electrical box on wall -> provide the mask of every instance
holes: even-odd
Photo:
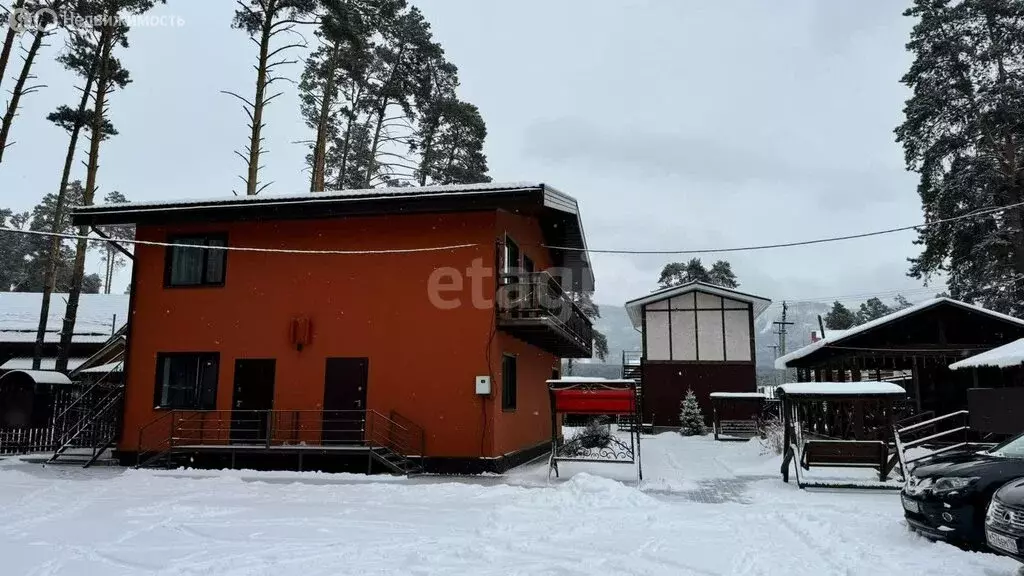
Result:
[[[475,380],[475,388],[476,394],[481,395],[491,395],[491,380],[490,376],[477,376]]]

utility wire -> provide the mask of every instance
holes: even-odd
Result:
[[[268,253],[320,255],[368,255],[434,252],[448,251],[472,247],[481,246],[475,243],[431,247],[396,249],[362,250],[316,250],[284,249],[232,246],[198,245],[154,241],[138,240],[105,239],[66,233],[58,233],[20,229],[8,227],[0,227],[0,232],[9,232],[40,236],[55,237],[74,240],[85,240],[95,242],[110,242],[137,245],[193,249],[204,249],[230,251]]]
[[[955,221],[1000,213],[1015,208],[1024,206],[1024,201],[1014,204],[981,210],[953,217],[920,224],[842,236],[821,238],[811,240],[772,244],[696,250],[692,249],[684,250],[632,250],[598,249],[543,245],[547,248],[554,250],[608,254],[667,255],[683,255],[724,253],[762,250],[793,247],[835,242],[883,235],[910,230],[918,230]]]
[[[609,254],[667,255],[702,254],[753,251],[821,244],[883,235],[910,230],[917,230],[951,222],[995,214],[1023,206],[1024,202],[981,210],[949,218],[919,224],[849,235],[773,244],[723,248],[678,250],[647,250],[597,249],[557,246],[540,244],[544,247],[553,250]],[[0,232],[5,232],[99,242],[115,241],[125,244],[236,251],[294,254],[330,255],[347,255],[409,253],[444,251],[481,246],[485,244],[473,243],[445,246],[401,249],[369,250],[317,250],[279,249],[233,246],[201,246],[153,241],[129,240],[107,240],[73,234],[28,230],[2,226]]]

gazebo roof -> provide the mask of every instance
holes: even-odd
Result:
[[[871,381],[863,381],[859,382],[811,382],[787,383],[779,386],[779,391],[787,397],[794,398],[827,398],[831,399],[846,398],[856,398],[904,396],[906,393],[903,387],[889,382]]]

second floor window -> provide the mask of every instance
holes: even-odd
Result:
[[[224,234],[206,235],[174,236],[169,239],[169,243],[177,245],[167,248],[165,285],[169,287],[204,286],[219,286],[224,284],[226,255],[227,251],[208,247],[227,247],[227,238]]]

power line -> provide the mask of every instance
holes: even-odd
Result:
[[[911,230],[917,230],[955,221],[995,214],[1023,206],[1024,202],[981,210],[945,219],[925,223],[856,234],[784,243],[722,248],[678,250],[648,250],[596,249],[556,246],[540,244],[544,247],[553,250],[610,254],[661,255],[675,255],[721,253],[764,250],[769,249],[795,247],[864,238]],[[475,243],[419,248],[375,250],[318,250],[280,249],[234,246],[201,246],[154,241],[132,240],[116,240],[124,244],[236,251],[294,254],[329,255],[364,255],[444,251],[483,246],[483,244]],[[75,234],[28,230],[4,226],[0,226],[0,232],[4,232],[98,242],[108,241]]]
[[[694,250],[633,250],[599,249],[568,247],[545,245],[548,249],[556,250],[608,254],[665,255],[684,255],[741,252],[793,247],[835,242],[876,236],[912,230],[917,230],[965,219],[995,214],[1023,206],[1024,202],[981,210],[949,218],[919,224],[843,236],[829,237],[810,240],[762,245]]]
[[[198,245],[142,240],[110,240],[67,233],[56,233],[43,231],[25,230],[8,227],[0,227],[0,232],[8,232],[75,240],[85,240],[93,242],[111,242],[135,245],[195,249],[204,249],[228,251],[308,255],[369,255],[438,252],[481,246],[482,244],[473,243],[443,246],[399,249],[357,250],[318,250],[284,249],[235,246]]]

